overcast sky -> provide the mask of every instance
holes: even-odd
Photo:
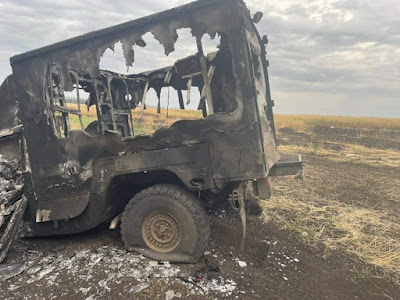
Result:
[[[247,4],[252,12],[263,11],[264,17],[257,26],[261,35],[267,34],[269,38],[267,49],[270,62],[270,76],[272,95],[275,100],[277,113],[294,114],[322,114],[391,117],[400,117],[400,0],[320,0],[314,1],[288,0],[284,1],[248,0]],[[164,10],[191,1],[181,0],[137,0],[133,1],[117,0],[66,0],[0,0],[0,81],[12,72],[8,62],[10,56],[46,45],[90,31],[102,28]],[[150,36],[144,37],[149,46],[136,53],[137,61],[134,65],[135,70],[140,70],[156,63],[166,65],[182,54],[189,55],[195,52],[195,43],[184,43],[183,37],[190,37],[189,32],[183,31],[174,52],[168,58],[150,52],[163,53],[162,47]],[[106,53],[101,66],[113,66],[115,70],[126,69],[123,65],[118,45],[116,53]]]

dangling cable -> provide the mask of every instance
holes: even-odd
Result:
[[[170,89],[170,85],[168,88],[168,92],[167,96],[168,94],[167,101],[167,116],[166,116],[168,119],[169,111],[169,101]]]

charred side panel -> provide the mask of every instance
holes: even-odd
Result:
[[[249,53],[251,56],[251,67],[252,75],[256,97],[259,120],[260,131],[262,132],[262,141],[265,155],[266,165],[268,169],[272,168],[275,163],[279,161],[280,156],[276,148],[276,144],[274,122],[272,111],[272,103],[270,93],[267,66],[267,62],[265,59],[265,49],[255,28],[253,23],[247,18],[245,21],[246,34],[249,48]]]

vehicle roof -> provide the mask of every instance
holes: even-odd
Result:
[[[230,3],[238,2],[242,3],[242,0],[197,0],[197,1],[154,14],[134,20],[119,24],[114,26],[91,32],[65,40],[43,47],[20,54],[14,56],[10,58],[11,65],[30,58],[75,45],[76,44],[103,37],[116,34],[128,30],[135,31],[147,25],[167,20],[196,9],[208,6],[217,5],[223,2],[232,2]]]

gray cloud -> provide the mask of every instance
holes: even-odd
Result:
[[[294,0],[269,2],[262,0],[250,0],[246,2],[252,12],[259,10],[264,12],[264,19],[257,25],[261,34],[268,34],[270,43],[267,48],[270,62],[270,77],[273,96],[276,100],[276,111],[280,113],[329,114],[400,117],[400,18],[400,6],[396,0],[371,1],[349,0],[320,0],[308,1]],[[116,1],[94,0],[83,1],[71,0],[67,2],[59,0],[30,1],[26,0],[1,0],[0,5],[0,80],[4,79],[11,71],[8,60],[10,56],[91,31],[127,21],[189,2],[184,0],[156,1],[140,0],[133,2],[120,0]],[[196,50],[193,43],[183,42],[183,36],[190,38],[190,34],[185,31],[178,40],[175,51],[168,57],[155,55],[150,52],[163,53],[161,46],[150,35],[147,40],[149,47],[136,52],[138,60],[134,68],[140,70],[157,65],[166,66],[179,56],[190,55]],[[117,71],[126,72],[118,46],[115,53],[105,53],[102,65],[113,68]]]

